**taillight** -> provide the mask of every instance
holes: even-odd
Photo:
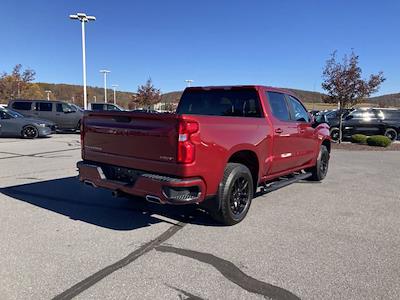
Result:
[[[180,163],[192,163],[195,158],[195,146],[191,140],[191,135],[199,131],[199,125],[197,122],[189,121],[182,121],[179,123],[178,140],[178,150],[177,161]]]

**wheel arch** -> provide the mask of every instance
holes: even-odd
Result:
[[[247,167],[250,171],[252,175],[253,182],[254,188],[254,194],[256,191],[256,189],[258,185],[259,173],[260,168],[259,164],[259,160],[257,155],[255,151],[249,150],[239,150],[230,155],[230,156],[227,162],[228,163],[238,163],[243,165]]]
[[[329,153],[331,152],[331,141],[328,139],[324,139],[321,144],[322,145],[326,146]]]

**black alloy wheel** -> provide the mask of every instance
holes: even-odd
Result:
[[[32,139],[37,138],[39,134],[37,128],[35,126],[29,125],[27,126],[25,126],[22,131],[22,137],[26,139]]]
[[[238,177],[235,181],[230,192],[230,207],[231,213],[236,217],[234,218],[240,219],[242,214],[246,211],[250,203],[251,198],[249,192],[249,182],[246,178],[242,177]]]

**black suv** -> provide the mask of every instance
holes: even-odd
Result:
[[[400,135],[400,109],[370,108],[359,108],[361,109],[356,109],[344,115],[342,123],[343,138],[350,138],[354,134],[377,135],[385,135],[393,141]],[[331,128],[330,133],[333,140],[339,140],[339,118],[334,118],[330,119],[327,115],[326,118]]]

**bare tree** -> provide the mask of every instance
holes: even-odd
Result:
[[[328,96],[324,98],[324,101],[328,103],[339,103],[341,108],[349,108],[359,103],[372,94],[378,91],[380,85],[385,79],[382,72],[375,74],[369,76],[369,79],[362,79],[362,71],[359,65],[359,56],[352,51],[349,58],[346,54],[340,63],[336,59],[336,51],[331,54],[331,58],[327,60],[325,68],[323,72],[323,79],[322,88],[327,92]]]
[[[32,69],[28,69],[22,70],[22,64],[17,64],[13,69],[11,73],[9,74],[5,72],[0,76],[0,99],[10,100],[10,99],[22,97],[30,98],[34,99],[43,98],[44,94],[40,87],[31,82],[35,79],[36,72]]]
[[[144,85],[138,86],[137,92],[132,97],[132,98],[131,102],[129,106],[131,107],[136,105],[142,107],[149,108],[153,105],[160,102],[161,100],[161,94],[160,89],[155,88],[152,82],[151,78],[149,78]]]

